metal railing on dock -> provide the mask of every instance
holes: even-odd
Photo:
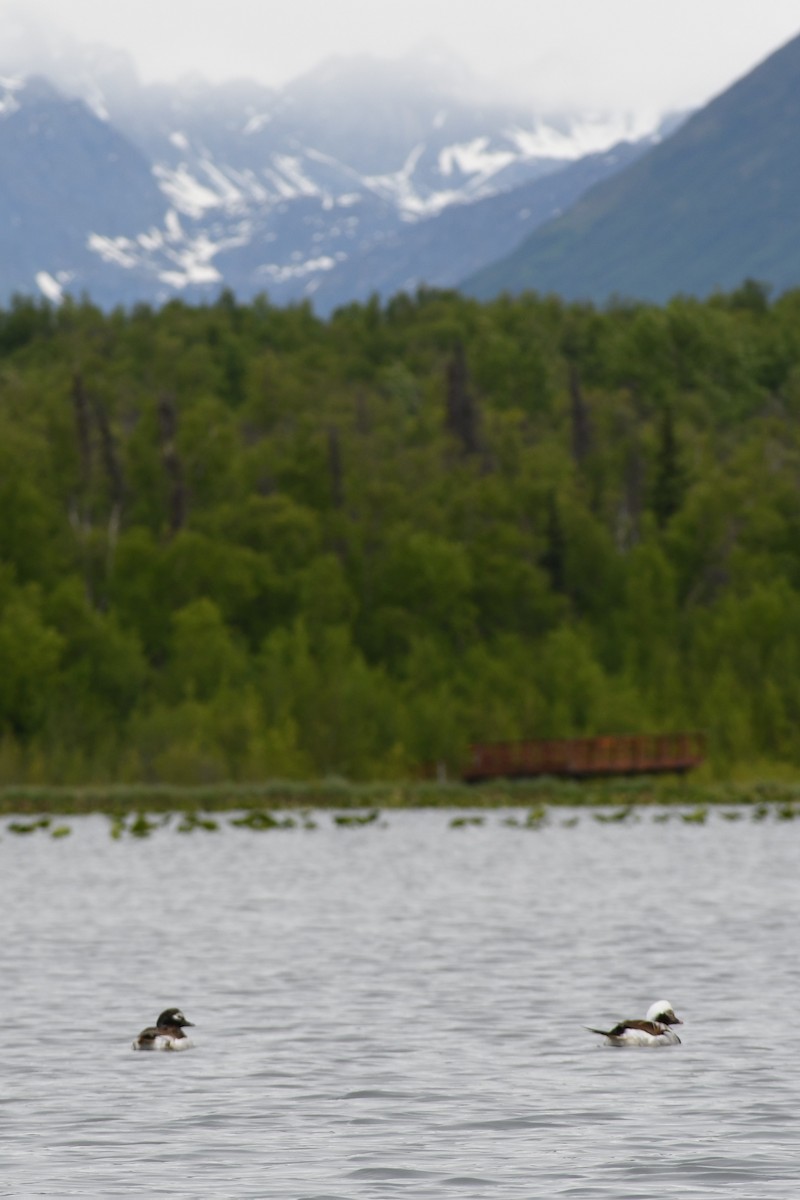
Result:
[[[686,733],[610,735],[561,739],[540,739],[471,744],[460,778],[469,783],[498,778],[529,778],[539,776],[557,776],[576,779],[581,778],[687,772],[700,764],[705,756],[705,739],[703,733]],[[426,764],[422,772],[427,778],[440,774],[435,764]]]

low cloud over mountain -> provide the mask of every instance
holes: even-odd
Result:
[[[0,298],[39,291],[52,298],[85,292],[101,304],[207,298],[229,286],[242,300],[264,291],[278,303],[309,297],[324,311],[352,299],[426,283],[448,286],[509,251],[543,221],[572,205],[589,185],[617,171],[661,136],[664,122],[616,114],[537,114],[518,106],[472,99],[466,69],[435,51],[389,63],[364,58],[331,60],[279,91],[246,81],[217,85],[193,78],[174,85],[142,85],[126,56],[94,47],[40,47],[40,78],[31,78],[36,40],[29,29],[0,50]]]

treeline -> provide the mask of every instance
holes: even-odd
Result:
[[[226,292],[211,306],[102,312],[87,302],[50,306],[22,299],[0,314],[0,782],[202,781],[316,777],[399,778],[427,759],[457,765],[469,740],[700,728],[707,731],[715,769],[800,762],[800,291],[771,300],[762,287],[750,283],[706,302],[678,298],[664,307],[619,303],[602,310],[534,295],[482,304],[442,291],[348,307],[322,322],[308,306],[240,305]]]

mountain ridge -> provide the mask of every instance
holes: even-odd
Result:
[[[407,279],[425,280],[433,233],[420,236],[413,227],[443,216],[436,230],[452,252],[452,269],[435,277],[453,284],[476,265],[475,245],[485,246],[486,263],[510,248],[509,235],[519,236],[579,195],[569,172],[548,207],[528,203],[529,188],[588,157],[586,181],[617,168],[610,157],[600,169],[598,158],[626,138],[641,147],[661,135],[650,119],[638,121],[629,115],[537,114],[516,106],[466,102],[459,70],[430,75],[430,63],[404,60],[392,65],[334,59],[281,90],[242,80],[213,86],[194,78],[177,85],[141,85],[130,63],[120,60],[114,73],[96,49],[60,60],[54,49],[49,121],[59,129],[60,156],[49,153],[44,130],[25,147],[15,136],[27,120],[36,124],[31,86],[8,78],[0,89],[0,205],[7,231],[0,299],[43,288],[51,300],[66,292],[86,292],[103,304],[208,299],[225,286],[245,300],[264,290],[279,304],[309,297],[329,309],[364,294],[363,268],[379,262],[388,289]],[[462,211],[498,196],[510,197],[486,212],[535,210],[537,215],[475,239],[479,209],[466,222]],[[16,181],[38,173],[41,219],[33,225]],[[405,265],[389,270],[384,258],[393,245]],[[47,228],[46,207],[56,195],[59,206]],[[12,70],[0,53],[0,74]]]
[[[555,291],[567,298],[602,302],[614,295],[660,302],[679,292],[701,295],[734,287],[748,276],[782,289],[800,282],[800,252],[797,248],[797,214],[800,201],[800,95],[795,84],[800,68],[800,35],[774,53],[686,120],[678,130],[619,174],[587,191],[569,213],[543,225],[506,257],[462,281],[465,291],[485,299],[502,291]]]

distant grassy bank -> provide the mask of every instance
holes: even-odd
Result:
[[[0,789],[0,815],[35,814],[76,815],[94,813],[117,815],[131,812],[166,813],[214,812],[324,808],[349,809],[377,808],[490,808],[542,805],[590,807],[620,805],[647,805],[788,804],[800,803],[800,779],[720,782],[665,778],[649,778],[577,782],[546,778],[526,781],[502,781],[476,786],[453,783],[414,782],[358,784],[337,778],[315,782],[273,781],[261,783],[198,786],[150,785],[76,786],[62,787],[9,785]]]

